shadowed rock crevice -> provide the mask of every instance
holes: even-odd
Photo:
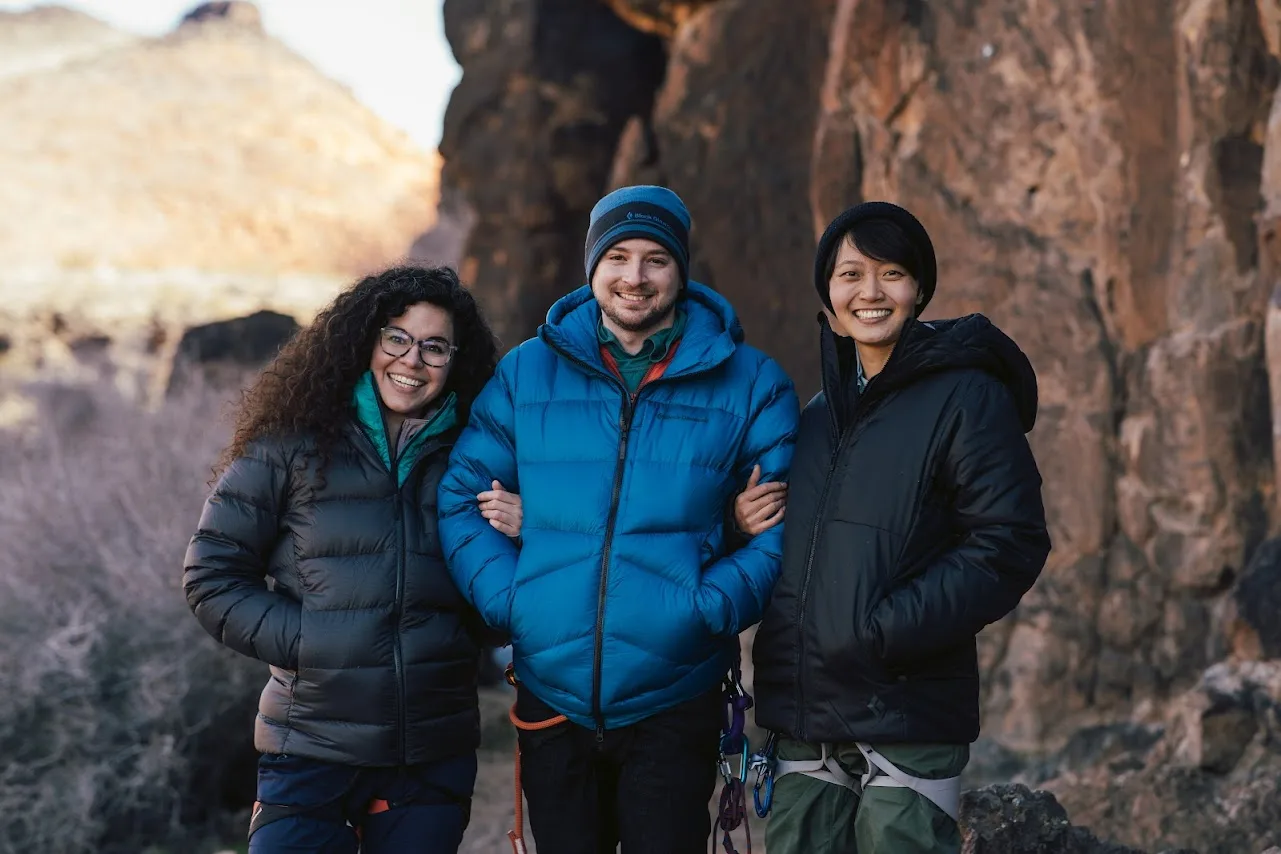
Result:
[[[456,192],[474,217],[464,248],[461,269],[464,280],[475,284],[503,341],[512,345],[531,334],[553,301],[584,280],[582,244],[591,207],[604,191],[620,134],[630,117],[648,115],[664,73],[666,56],[661,39],[635,30],[597,0],[535,0],[523,4],[502,0],[447,0],[444,9],[446,34],[464,73],[447,109],[440,151],[445,160],[441,189],[446,196]]]

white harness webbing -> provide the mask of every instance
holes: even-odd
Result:
[[[911,789],[931,802],[955,821],[959,813],[960,776],[941,779],[929,779],[914,777],[896,766],[867,743],[860,742],[856,745],[868,763],[868,770],[857,783],[840,765],[830,751],[831,745],[824,743],[820,745],[822,757],[812,760],[776,760],[774,775],[775,780],[792,773],[799,773],[812,778],[844,787],[857,792],[860,787],[890,787]]]

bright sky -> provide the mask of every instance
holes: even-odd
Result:
[[[440,0],[277,0],[253,0],[261,12],[266,30],[319,68],[326,75],[348,86],[355,96],[388,121],[404,129],[425,148],[434,148],[438,142],[445,106],[460,73],[444,36]],[[33,6],[57,4],[84,11],[119,28],[153,36],[169,31],[185,12],[199,4],[194,0],[0,0],[0,10],[24,10]]]

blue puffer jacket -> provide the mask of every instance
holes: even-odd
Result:
[[[469,423],[456,445],[439,493],[441,541],[455,582],[489,624],[511,636],[517,677],[541,700],[584,727],[618,728],[651,716],[713,688],[737,652],[737,633],[758,621],[780,570],[781,524],[727,554],[727,509],[759,462],[763,481],[786,479],[800,408],[791,382],[776,362],[743,342],[743,333],[729,304],[705,286],[690,282],[683,298],[687,327],[665,374],[631,396],[602,360],[597,337],[599,308],[586,286],[555,303],[537,336],[509,353],[472,408]],[[495,479],[521,494],[525,506],[521,548],[489,525],[478,511],[476,496]]]

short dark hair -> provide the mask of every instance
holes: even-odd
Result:
[[[854,226],[842,236],[842,240],[848,242],[862,254],[879,262],[901,265],[920,284],[925,264],[918,249],[900,226],[887,218],[871,218],[856,222]],[[835,267],[841,241],[835,241],[824,262],[824,281],[830,283]]]

